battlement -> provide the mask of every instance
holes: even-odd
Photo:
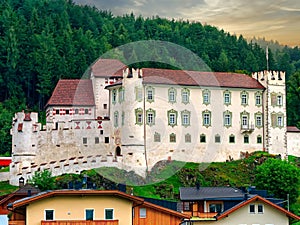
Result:
[[[281,71],[259,71],[261,72],[256,72],[252,73],[252,77],[258,81],[264,86],[267,87],[268,83],[270,85],[281,85],[279,86],[285,85],[285,72]]]

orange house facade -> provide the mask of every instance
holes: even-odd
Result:
[[[9,205],[9,210],[13,213],[8,225],[145,225],[179,225],[184,219],[188,219],[189,217],[181,213],[146,202],[142,199],[119,191],[78,190],[56,190],[43,193],[16,201]]]

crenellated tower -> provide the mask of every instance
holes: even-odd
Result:
[[[285,72],[277,71],[261,71],[261,72],[252,73],[252,77],[258,81],[266,88],[264,92],[263,98],[264,118],[264,147],[266,151],[272,154],[279,154],[283,157],[287,156],[287,125],[286,102],[286,95],[285,76]]]

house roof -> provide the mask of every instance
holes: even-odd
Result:
[[[59,80],[52,94],[52,95],[47,104],[47,106],[74,106],[78,105],[83,106],[93,106],[95,105],[94,98],[92,82],[91,80],[83,79],[61,79],[63,80]]]
[[[23,197],[28,196],[29,192],[33,195],[39,193],[40,191],[39,189],[29,184],[25,184],[25,185],[21,187],[15,191],[10,194],[6,195],[7,196],[0,200],[0,205],[4,204],[5,203],[9,202],[9,200],[16,196],[18,196]]]
[[[300,130],[295,126],[287,126],[287,132],[300,132]]]
[[[217,220],[221,219],[226,217],[237,210],[255,201],[259,200],[265,203],[283,213],[287,216],[291,218],[293,218],[297,220],[300,220],[300,217],[294,214],[279,206],[264,198],[258,195],[255,195],[255,196],[245,201],[241,202],[241,203],[236,205],[228,210],[224,212],[218,216],[217,215]]]
[[[212,200],[216,199],[220,200],[233,199],[243,199],[244,195],[243,191],[237,188],[229,187],[201,187],[198,189],[195,187],[181,187],[180,190],[180,199],[183,201],[204,200]]]
[[[118,60],[114,59],[98,59],[91,67],[91,71],[95,77],[123,77],[123,70],[128,67],[125,64]]]
[[[190,71],[178,70],[162,69],[146,68],[142,68],[143,78],[143,83],[148,84],[159,84],[196,86],[203,86],[224,87],[258,89],[264,89],[264,87],[256,80],[250,76],[243,74],[236,73],[218,72],[210,72]]]
[[[134,202],[136,206],[143,206],[147,207],[163,212],[168,213],[181,218],[189,218],[189,216],[183,214],[170,209],[166,208],[147,202],[145,202],[143,198],[138,197],[124,193],[124,192],[113,190],[95,190],[85,189],[83,190],[58,190],[42,192],[36,195],[24,198],[16,201],[9,205],[10,210],[11,209],[15,209],[26,205],[36,201],[51,197],[58,196],[74,196],[78,195],[83,196],[114,196],[127,199]]]

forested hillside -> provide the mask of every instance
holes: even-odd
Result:
[[[72,1],[58,0],[1,0],[0,5],[0,117],[0,155],[10,151],[11,145],[9,130],[13,113],[22,109],[42,111],[58,80],[62,78],[80,78],[91,63],[108,50],[126,43],[142,40],[159,40],[173,42],[189,49],[202,58],[213,71],[229,71],[249,73],[266,69],[266,62],[265,49],[253,42],[248,43],[242,36],[238,37],[225,32],[209,25],[203,25],[199,22],[179,21],[163,19],[158,17],[148,18],[133,15],[115,16],[109,12],[86,6],[75,5]],[[300,119],[298,113],[300,109],[300,93],[299,88],[300,74],[294,72],[300,69],[300,51],[298,47],[292,48],[285,47],[274,52],[269,51],[269,68],[273,70],[285,70],[293,80],[289,102],[288,111],[290,124],[296,124]]]

